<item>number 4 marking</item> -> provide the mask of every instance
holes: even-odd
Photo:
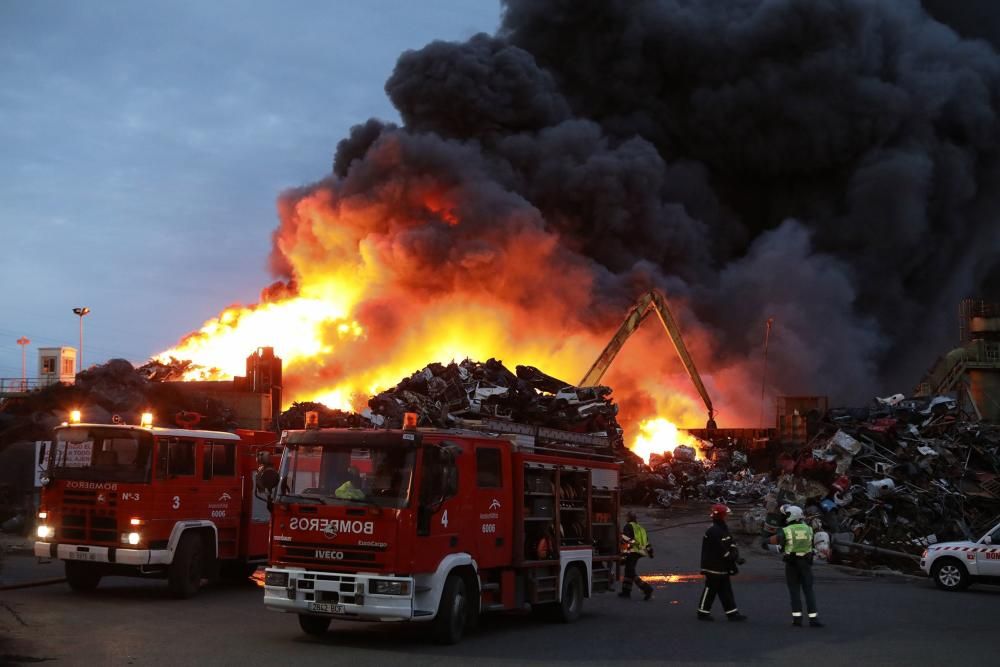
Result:
[[[443,527],[447,528],[448,524],[448,510],[446,509],[443,513],[441,519],[441,524]]]

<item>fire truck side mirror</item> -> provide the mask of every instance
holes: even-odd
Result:
[[[280,478],[279,472],[272,467],[263,467],[257,471],[256,484],[258,492],[269,492],[274,490],[278,486]]]

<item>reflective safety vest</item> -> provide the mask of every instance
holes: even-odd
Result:
[[[351,499],[362,499],[366,497],[363,491],[353,486],[352,482],[348,480],[341,485],[336,489],[334,494],[336,498]]]
[[[629,524],[633,530],[634,540],[629,546],[629,551],[646,555],[647,548],[649,544],[645,529],[636,522],[630,522]]]
[[[813,530],[808,525],[801,523],[796,523],[784,527],[783,532],[785,541],[783,550],[787,554],[792,554],[798,556],[804,556],[812,552],[813,546]]]

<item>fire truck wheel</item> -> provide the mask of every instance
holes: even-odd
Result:
[[[67,561],[65,564],[65,573],[67,581],[72,590],[78,592],[93,592],[97,587],[102,577],[101,573],[95,565],[88,563],[73,561]]]
[[[203,544],[200,536],[193,534],[187,534],[182,537],[175,553],[173,561],[169,568],[168,578],[170,591],[175,597],[183,599],[189,598],[196,594],[200,587],[204,569],[203,556]]]
[[[558,619],[565,623],[571,623],[577,620],[582,612],[584,596],[583,580],[579,569],[575,567],[567,567],[563,581],[561,601],[558,610]]]
[[[323,636],[328,630],[332,619],[326,617],[302,614],[298,614],[298,621],[303,632],[311,636]]]
[[[461,640],[465,628],[467,611],[467,587],[463,578],[456,574],[451,574],[446,580],[439,606],[439,612],[434,621],[434,638],[437,643],[452,645],[457,643]]]

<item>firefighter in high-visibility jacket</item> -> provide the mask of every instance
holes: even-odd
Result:
[[[637,521],[636,513],[629,511],[627,515],[627,522],[622,532],[622,541],[625,552],[624,556],[625,570],[620,597],[626,598],[630,597],[633,584],[644,593],[644,600],[649,601],[653,595],[653,587],[645,582],[637,575],[636,568],[637,562],[641,557],[653,557],[653,546],[649,543],[646,531]]]
[[[814,590],[812,573],[814,533],[811,527],[805,523],[802,510],[799,506],[790,505],[783,508],[786,518],[786,526],[769,540],[773,544],[778,544],[784,554],[786,583],[789,590],[793,620],[792,625],[800,628],[803,624],[802,595],[804,593],[810,627],[823,627],[823,623],[819,622]]]

